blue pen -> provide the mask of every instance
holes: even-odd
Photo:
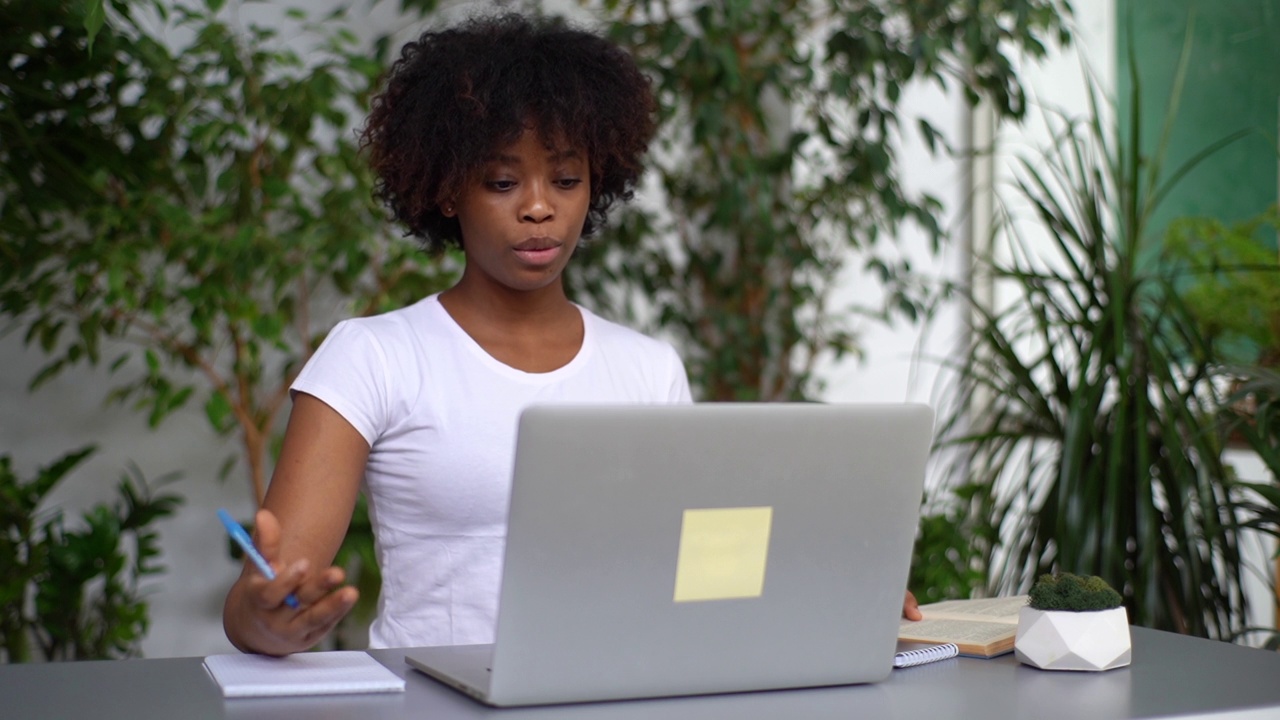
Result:
[[[268,580],[274,580],[276,574],[254,545],[248,533],[225,509],[218,509],[217,514],[232,539],[242,550]],[[299,603],[295,595],[291,593],[285,597],[285,603],[291,608],[299,608]]]

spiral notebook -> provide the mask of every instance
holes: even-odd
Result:
[[[959,656],[959,647],[953,643],[934,644],[930,643],[918,643],[899,641],[893,664],[894,668],[905,668],[944,660]]]
[[[210,655],[204,659],[204,666],[221,689],[224,697],[246,697],[385,692],[404,692],[405,680],[363,651],[300,652],[283,658],[249,654]]]

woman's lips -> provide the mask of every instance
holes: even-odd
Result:
[[[545,265],[555,261],[562,249],[562,244],[555,240],[543,238],[536,238],[524,241],[514,246],[513,251],[523,262],[532,265]]]

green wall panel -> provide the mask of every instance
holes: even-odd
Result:
[[[1127,129],[1131,117],[1129,51],[1130,41],[1136,56],[1141,93],[1140,114],[1144,151],[1154,152],[1167,109],[1187,30],[1192,32],[1190,63],[1164,165],[1168,173],[1209,144],[1242,129],[1255,129],[1259,133],[1237,142],[1204,163],[1180,183],[1156,218],[1155,228],[1163,228],[1172,218],[1191,215],[1234,221],[1255,216],[1277,201],[1280,167],[1276,141],[1280,117],[1280,0],[1116,0],[1118,53],[1116,70],[1121,127]],[[1274,247],[1275,236],[1260,239]]]

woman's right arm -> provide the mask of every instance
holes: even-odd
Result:
[[[349,524],[369,450],[363,436],[335,410],[313,396],[297,392],[276,467],[263,504],[255,519],[255,543],[276,572],[276,580],[269,581],[248,562],[224,601],[223,623],[228,639],[241,651],[275,655],[304,651],[317,643],[348,613],[359,595],[355,588],[342,586],[346,576],[341,568],[331,566]],[[298,608],[290,608],[283,600],[291,592],[299,599]]]

